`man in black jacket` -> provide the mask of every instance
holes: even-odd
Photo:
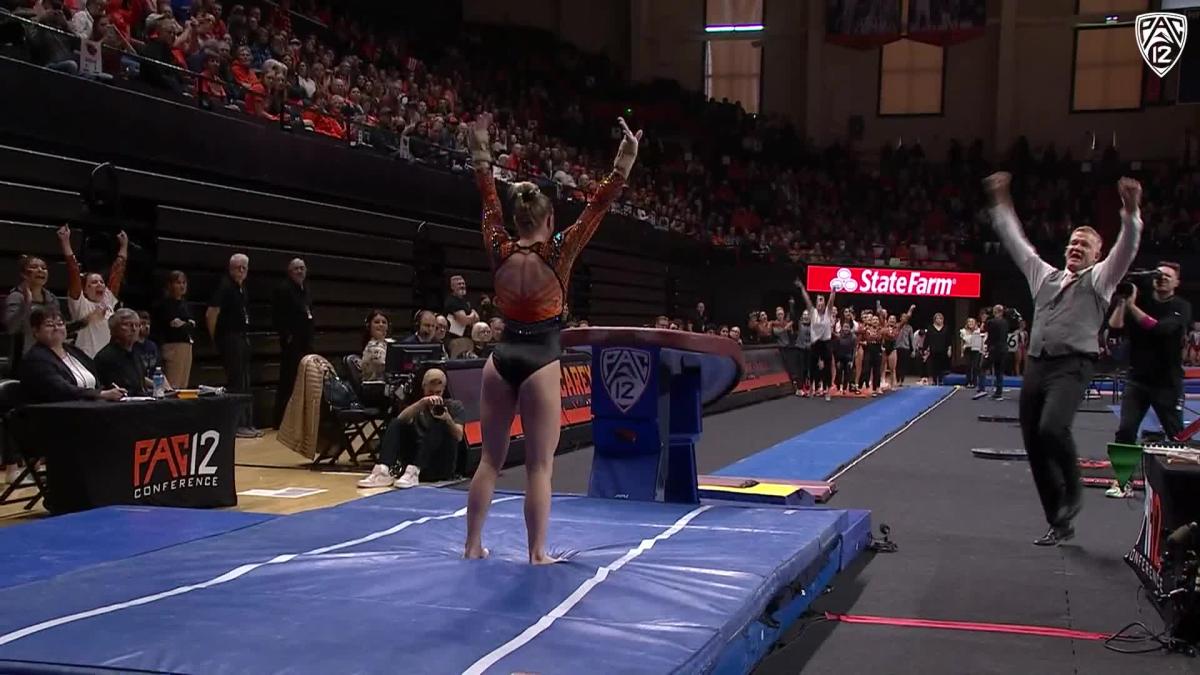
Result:
[[[1008,353],[1008,335],[1010,328],[1009,321],[1005,313],[1005,308],[998,303],[991,310],[992,317],[983,324],[986,340],[986,352],[983,365],[980,370],[976,392],[973,398],[977,400],[986,396],[986,373],[991,370],[995,382],[992,400],[998,401],[1003,400],[1003,383]]]
[[[287,404],[291,397],[299,364],[303,357],[314,352],[314,324],[309,288],[306,283],[306,263],[297,257],[289,263],[287,279],[275,290],[272,301],[274,327],[278,334],[281,349],[279,379],[276,392],[273,420],[276,428],[280,426]]]
[[[1128,295],[1118,298],[1108,324],[1113,329],[1123,329],[1128,337],[1130,366],[1122,400],[1120,422],[1115,441],[1122,443],[1135,443],[1141,423],[1148,409],[1153,408],[1167,438],[1174,438],[1182,429],[1183,366],[1182,352],[1187,330],[1193,320],[1190,303],[1174,294],[1179,284],[1180,268],[1178,264],[1167,262],[1159,265],[1150,297],[1140,297],[1136,285],[1124,288]]]

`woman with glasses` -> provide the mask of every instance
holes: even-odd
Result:
[[[127,393],[119,388],[100,381],[93,361],[85,353],[66,342],[66,325],[58,309],[53,307],[37,307],[31,312],[29,322],[35,342],[23,358],[17,372],[25,396],[30,403],[45,403],[84,400],[119,400]]]

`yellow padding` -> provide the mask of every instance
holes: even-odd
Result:
[[[761,495],[779,497],[787,497],[803,489],[794,485],[784,484],[777,484],[760,482],[752,487],[744,488],[700,484],[699,489],[704,490],[729,492],[731,493]]]

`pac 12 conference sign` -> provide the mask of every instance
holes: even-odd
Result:
[[[981,278],[980,273],[964,273],[944,271],[809,265],[807,273],[807,289],[813,292],[827,292],[934,297],[965,298],[980,298]]]

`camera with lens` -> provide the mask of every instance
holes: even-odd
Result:
[[[440,404],[432,406],[431,411],[434,416],[440,416],[445,414],[447,410],[446,406],[443,404]]]
[[[1127,297],[1133,294],[1136,285],[1143,283],[1154,284],[1162,274],[1158,269],[1150,269],[1146,270],[1136,270],[1128,272],[1118,285],[1113,294],[1122,297]]]
[[[1004,315],[1007,320],[1013,322],[1019,321],[1023,319],[1022,315],[1016,308],[1012,307],[1007,307],[1004,312]]]

